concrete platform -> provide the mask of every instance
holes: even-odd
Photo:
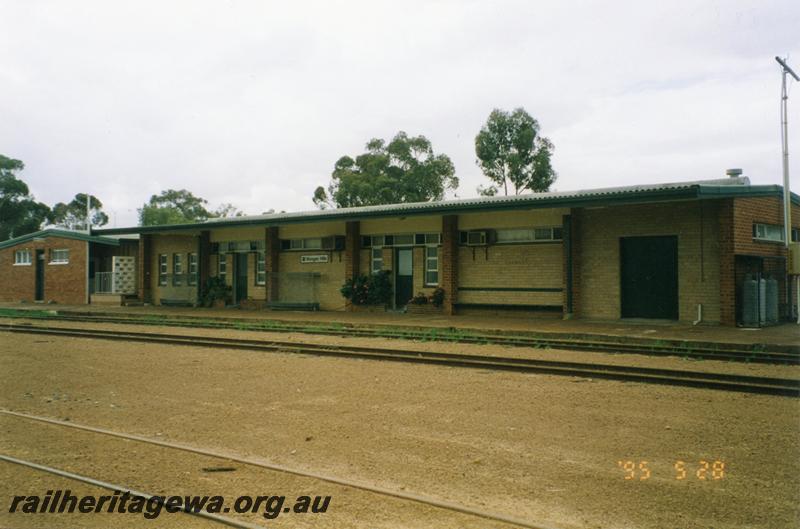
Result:
[[[46,305],[3,303],[0,308],[39,311],[46,310],[66,313],[105,314],[119,316],[150,316],[162,318],[179,318],[190,317],[206,319],[263,320],[292,323],[325,324],[364,327],[396,326],[419,329],[434,328],[454,328],[478,332],[512,334],[536,334],[573,339],[597,340],[604,338],[622,339],[629,338],[633,341],[676,341],[704,344],[740,345],[745,348],[756,348],[760,345],[800,350],[800,327],[794,323],[756,329],[749,329],[700,324],[696,326],[673,322],[651,321],[609,321],[563,320],[524,318],[481,317],[464,315],[450,316],[388,312],[371,313],[355,312],[327,312],[259,311],[230,308],[219,309],[148,306],[131,307],[126,306]]]

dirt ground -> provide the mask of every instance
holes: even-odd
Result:
[[[289,466],[426,495],[559,528],[797,527],[800,520],[800,408],[797,399],[571,378],[304,356],[32,336],[0,332],[0,408],[229,452]],[[187,494],[331,494],[329,513],[278,517],[268,527],[414,527],[505,527],[498,523],[243,465],[228,473],[204,473],[201,468],[221,464],[208,458],[0,415],[0,452],[148,491]],[[0,527],[142,527],[141,520],[120,515],[76,515],[58,520],[37,515],[8,514],[8,500],[14,495],[67,487],[63,480],[0,462]],[[618,461],[646,462],[650,478],[626,480]],[[184,515],[163,515],[153,527],[209,526]],[[700,461],[724,461],[726,473],[721,480],[700,471]],[[674,463],[685,461],[686,478],[678,481]],[[73,483],[72,490],[92,488]],[[256,514],[247,521],[264,523]],[[468,346],[439,345],[460,350]],[[786,377],[797,373],[780,368]]]

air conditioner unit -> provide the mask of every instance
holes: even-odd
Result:
[[[493,231],[489,230],[476,230],[467,232],[467,246],[485,246],[493,242]]]

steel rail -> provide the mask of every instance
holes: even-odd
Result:
[[[267,326],[259,327],[236,321],[193,321],[189,319],[176,319],[166,318],[156,321],[133,317],[88,316],[59,315],[55,316],[18,316],[17,319],[47,320],[85,323],[89,322],[140,325],[159,325],[177,327],[226,329],[267,332],[297,332],[322,335],[352,337],[380,337],[417,340],[426,340],[484,345],[489,344],[525,347],[560,349],[610,353],[640,354],[650,356],[678,356],[690,358],[743,362],[800,365],[800,354],[788,352],[731,349],[722,343],[722,349],[687,345],[663,345],[640,343],[627,344],[616,342],[592,340],[570,340],[555,338],[483,334],[460,336],[437,335],[436,328],[426,332],[414,329],[403,330],[373,329],[329,329],[290,324],[273,327]]]
[[[3,454],[0,454],[0,461],[2,461],[23,466],[69,479],[113,491],[126,491],[135,496],[140,496],[148,500],[160,497],[122,486],[117,485],[86,476],[47,466]],[[214,522],[241,529],[266,529],[264,526],[241,522],[234,519],[203,511],[197,511],[186,509],[182,503],[180,512],[213,521]]]
[[[230,349],[242,349],[276,353],[290,353],[428,364],[460,367],[606,379],[627,382],[638,382],[783,396],[800,397],[800,380],[728,374],[698,372],[603,364],[554,361],[506,357],[377,348],[353,346],[332,346],[317,344],[203,337],[157,333],[137,333],[129,331],[119,331],[80,329],[71,329],[25,325],[6,324],[0,327],[12,332],[95,339],[120,340]]]
[[[422,504],[446,510],[531,529],[555,529],[548,526],[533,523],[501,514],[493,513],[423,495],[380,487],[357,481],[304,470],[247,458],[233,454],[214,451],[209,449],[165,441],[101,428],[13,411],[0,408],[0,414],[104,435],[182,451],[269,470],[317,480],[354,489]]]

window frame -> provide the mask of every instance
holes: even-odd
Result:
[[[372,247],[370,257],[370,270],[372,274],[376,274],[382,271],[384,262],[383,255],[383,247]],[[380,265],[376,268],[376,265],[379,261]]]
[[[158,254],[158,286],[167,286],[168,279],[168,254]]]
[[[424,246],[425,267],[424,272],[424,286],[433,286],[438,287],[440,282],[439,265],[440,255],[439,246],[433,245]],[[429,274],[434,273],[436,277],[436,282],[429,281]],[[435,262],[435,267],[431,269],[430,265],[431,261]],[[435,255],[431,257],[430,252],[434,251]]]
[[[784,226],[759,222],[753,222],[753,240],[762,242],[783,244],[785,240],[785,233]],[[774,232],[778,232],[778,238],[770,237],[768,233],[770,229]],[[763,235],[759,235],[760,228],[763,229]]]
[[[14,250],[14,261],[13,266],[32,266],[32,251],[29,249]],[[27,260],[23,259],[19,259],[21,255],[27,255]]]
[[[223,253],[217,254],[217,276],[227,281],[227,254]]]
[[[183,253],[172,253],[172,286],[183,286]]]
[[[266,251],[255,251],[255,286],[266,286]]]
[[[49,264],[54,265],[64,265],[69,264],[69,249],[63,248],[53,248],[49,250]],[[56,258],[56,254],[64,253],[66,257]]]
[[[187,286],[196,286],[198,281],[198,272],[199,268],[198,263],[198,254],[195,252],[191,252],[187,254]]]

